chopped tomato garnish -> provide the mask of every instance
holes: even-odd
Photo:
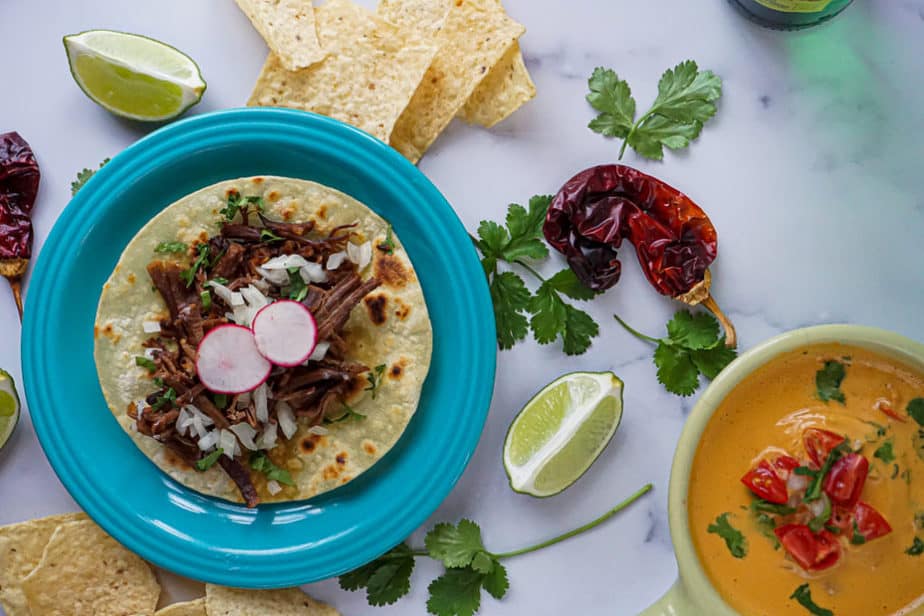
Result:
[[[809,457],[816,466],[821,467],[833,449],[846,440],[844,436],[826,430],[815,428],[809,428],[803,432],[803,443]]]
[[[906,418],[901,415],[894,410],[890,402],[883,400],[879,400],[875,405],[878,409],[891,418],[892,418],[903,423],[907,421]]]
[[[872,540],[888,534],[892,532],[892,528],[883,516],[871,506],[863,502],[858,502],[855,507],[853,516],[856,524],[856,531],[864,537],[866,541]]]
[[[799,524],[790,524],[776,528],[774,532],[787,552],[799,566],[806,570],[820,570],[828,568],[834,565],[840,557],[841,548],[836,536],[825,529],[815,535],[807,525]]]
[[[852,533],[854,516],[853,509],[834,504],[832,508],[832,513],[827,525],[834,527],[840,530],[840,534],[844,536],[850,537],[850,533]]]
[[[784,480],[786,480],[794,469],[800,466],[800,462],[796,458],[786,455],[775,457],[771,462],[772,466],[780,477]]]
[[[771,465],[767,460],[762,460],[758,465],[743,476],[741,480],[754,494],[763,499],[772,503],[785,504],[788,499],[787,487],[785,481],[778,476]]]
[[[865,457],[856,453],[849,453],[835,462],[824,480],[823,489],[833,502],[840,505],[851,507],[856,504],[859,499],[863,489],[868,472],[869,463]]]

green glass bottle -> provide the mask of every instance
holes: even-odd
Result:
[[[838,14],[850,4],[852,0],[728,0],[750,19],[760,25],[776,29],[791,30],[806,28],[822,23]]]

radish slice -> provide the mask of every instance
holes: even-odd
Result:
[[[288,300],[281,300],[273,303],[261,309],[255,316],[252,322],[253,336],[258,350],[265,358],[278,365],[286,367],[296,366],[306,361],[315,348],[317,339],[317,330],[314,318],[309,310],[299,302]]]
[[[253,334],[250,329],[237,325],[226,324],[210,330],[202,340],[197,350],[196,369],[201,382],[212,392],[222,394],[231,394],[251,391],[263,383],[269,376],[272,366],[256,347]]]

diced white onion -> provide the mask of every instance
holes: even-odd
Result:
[[[294,414],[290,405],[283,401],[279,401],[275,406],[277,417],[279,421],[279,426],[283,433],[286,439],[290,439],[295,434],[297,427]]]
[[[288,284],[289,280],[289,274],[285,269],[273,270],[268,270],[263,267],[257,267],[256,270],[266,281],[276,286],[282,286]]]
[[[346,246],[346,251],[349,259],[357,266],[360,271],[364,269],[371,262],[372,254],[372,248],[371,243],[368,241],[360,245],[356,245],[349,241]]]
[[[296,267],[300,268],[306,265],[308,262],[305,258],[297,254],[290,255],[281,255],[273,258],[264,263],[261,267],[267,270],[286,270],[292,267]]]
[[[339,251],[341,252],[334,253],[329,256],[327,261],[326,268],[328,270],[335,270],[339,268],[347,257],[347,253],[343,251]]]
[[[146,348],[143,353],[144,357],[154,360],[154,353],[156,349],[152,348]]]
[[[243,422],[232,425],[230,428],[238,437],[241,444],[246,448],[250,450],[256,450],[257,446],[254,440],[257,434],[255,429],[247,423]]]
[[[196,433],[199,438],[206,436],[207,430],[200,416],[196,415],[192,415],[192,428]]]
[[[269,283],[266,280],[260,279],[256,280],[252,283],[261,293],[268,294],[271,288]]]
[[[254,391],[253,396],[256,420],[261,423],[265,423],[269,420],[268,411],[268,388],[265,382]]]
[[[266,486],[268,491],[271,495],[275,495],[282,491],[281,485],[275,480],[268,481]]]
[[[275,447],[278,435],[277,423],[268,423],[257,439],[256,443],[259,449],[269,450]]]
[[[304,365],[311,361],[319,361],[323,359],[326,355],[330,347],[330,342],[326,341],[321,341],[316,344],[315,348],[311,354],[308,358],[304,363]]]
[[[215,280],[210,280],[204,285],[213,288],[217,296],[221,299],[228,305],[232,307],[240,306],[244,305],[244,298],[240,292],[231,291],[229,288],[214,281]]]
[[[235,433],[227,429],[221,429],[218,441],[218,446],[223,450],[223,454],[233,459],[239,451],[239,447]]]
[[[244,392],[238,396],[237,403],[236,405],[238,409],[242,409],[248,407],[251,402],[251,392]]]
[[[188,427],[192,424],[193,418],[192,414],[188,412],[185,408],[184,408],[179,411],[176,422],[176,429],[181,435],[186,434]]]
[[[826,507],[827,501],[827,497],[823,496],[821,498],[807,503],[807,506],[810,512],[816,517],[822,515]]]
[[[325,427],[318,425],[314,425],[316,426],[311,426],[308,430],[309,433],[317,435],[325,435],[329,434],[329,430]]]
[[[808,477],[800,475],[792,472],[787,480],[787,486],[788,490],[798,492],[806,489],[808,485]]]
[[[239,306],[235,306],[233,310],[233,319],[237,324],[250,327],[253,318],[261,308],[272,302],[253,285],[249,285],[240,290],[246,305]]]
[[[161,327],[159,321],[144,321],[142,324],[142,328],[145,333],[157,333],[161,331]]]
[[[203,451],[208,451],[218,444],[220,433],[217,429],[209,432],[198,440],[198,447]]]
[[[320,264],[312,262],[306,262],[306,264],[300,268],[300,274],[304,282],[309,283],[322,283],[327,281],[328,277],[326,272]]]

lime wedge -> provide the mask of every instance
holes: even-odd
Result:
[[[12,377],[5,370],[0,369],[0,448],[2,448],[8,440],[12,433],[18,421],[20,413],[20,404],[18,395]]]
[[[169,45],[143,36],[107,30],[93,30],[63,37],[73,78],[89,98],[116,115],[140,121],[164,121],[177,117],[201,99],[206,87],[198,67],[191,58]]]
[[[511,486],[515,491],[541,497],[556,495],[575,482],[592,464],[610,441],[618,426],[622,415],[622,381],[611,372],[575,372],[563,376],[550,383],[530,400],[513,421],[506,436],[503,454],[504,464]]]

